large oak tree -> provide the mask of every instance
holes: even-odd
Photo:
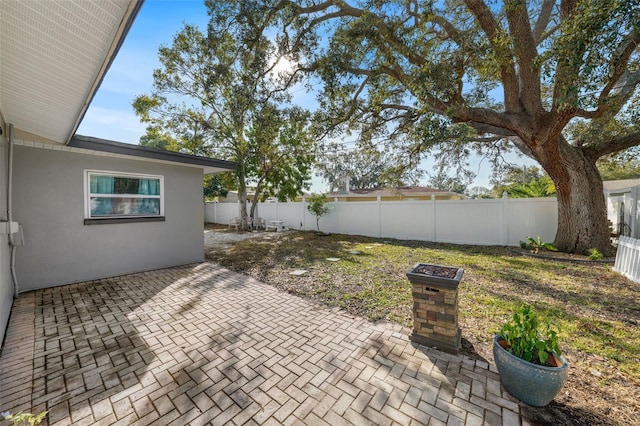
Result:
[[[320,104],[329,123],[348,123],[389,133],[389,143],[399,143],[406,153],[417,155],[442,142],[457,159],[470,145],[476,148],[513,146],[538,161],[556,185],[558,204],[558,229],[554,245],[566,252],[583,252],[592,247],[609,253],[610,249],[602,182],[596,166],[597,159],[640,144],[637,107],[640,76],[640,0],[508,0],[504,1],[458,0],[429,1],[335,0],[317,1],[261,0],[279,14],[279,42],[300,58],[300,70],[316,72],[324,82]]]

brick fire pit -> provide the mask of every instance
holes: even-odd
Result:
[[[465,269],[421,263],[417,263],[406,275],[412,285],[413,305],[413,317],[414,323],[413,332],[410,336],[411,341],[427,346],[433,347],[446,352],[457,354],[461,346],[461,331],[458,325],[458,286]]]

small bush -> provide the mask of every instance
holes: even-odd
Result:
[[[551,243],[547,242],[543,242],[540,236],[537,236],[537,238],[527,237],[527,241],[520,241],[520,247],[529,250],[534,250],[537,254],[540,250],[557,251],[557,248]]]
[[[589,259],[594,260],[601,260],[604,256],[599,250],[595,248],[591,248],[588,252],[589,252]]]
[[[326,214],[330,211],[330,207],[326,205],[328,200],[325,194],[314,194],[308,201],[307,210],[312,214],[316,216],[317,228],[318,232],[320,232],[319,221],[322,216]]]

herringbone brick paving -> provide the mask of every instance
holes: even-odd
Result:
[[[376,324],[280,291],[265,284],[210,263],[204,263],[34,291],[20,296],[14,306],[5,344],[0,360],[0,410],[41,412],[48,409],[48,425],[174,425],[231,424],[388,425],[521,424],[519,406],[501,389],[495,366],[466,357],[450,355],[409,342],[407,329],[388,323]]]

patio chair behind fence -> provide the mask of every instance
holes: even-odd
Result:
[[[613,270],[619,273],[637,283],[640,283],[640,240],[624,236],[620,236],[618,243],[618,247],[614,266]]]

